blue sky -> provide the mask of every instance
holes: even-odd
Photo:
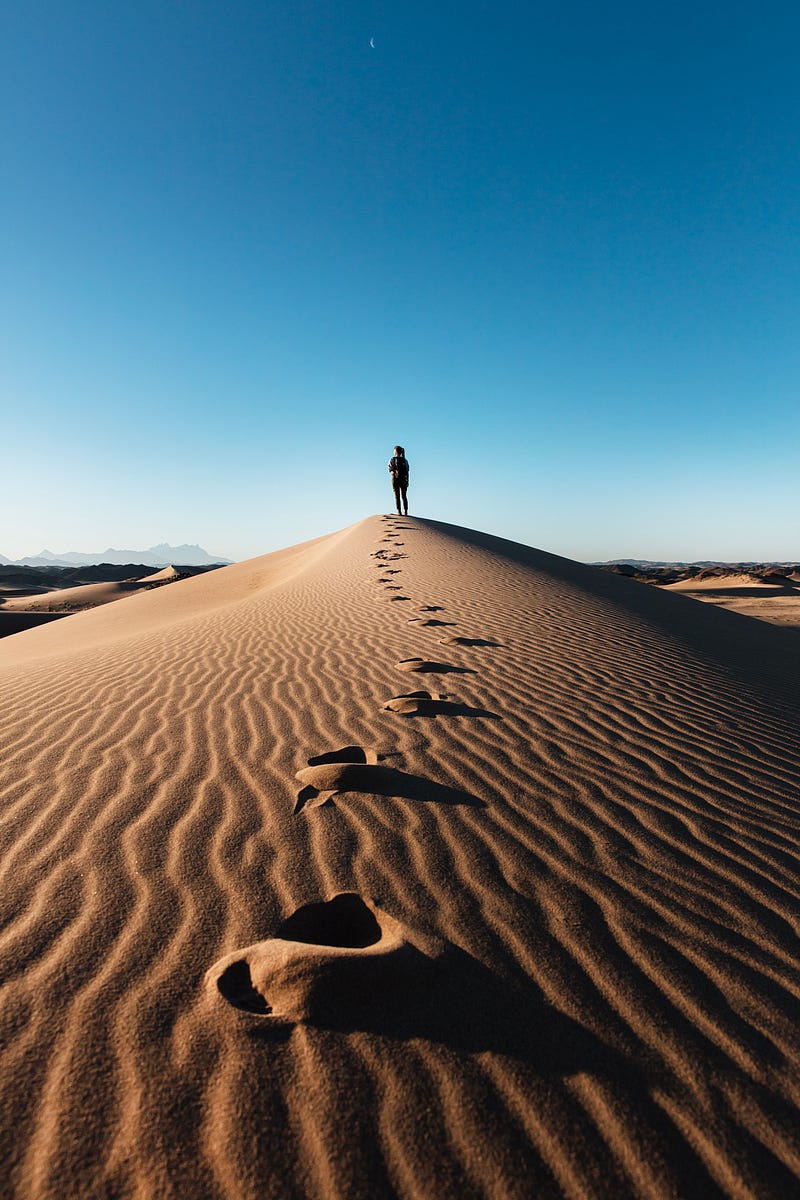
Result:
[[[193,542],[232,558],[249,557],[339,528],[390,505],[386,462],[396,441],[404,443],[412,466],[411,510],[588,560],[617,557],[796,559],[800,276],[800,9],[789,3],[552,4],[332,2],[18,2],[4,6],[0,43],[0,111],[3,169],[0,221],[4,498],[0,553]]]

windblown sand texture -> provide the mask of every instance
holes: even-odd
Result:
[[[800,645],[795,634],[509,542],[426,520],[373,517],[339,533],[8,637],[0,643],[2,838],[0,1044],[3,1197],[429,1198],[434,1197],[787,1197],[800,1194],[800,1015],[798,834]]]

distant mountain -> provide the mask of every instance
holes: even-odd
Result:
[[[0,555],[0,563],[6,565],[62,567],[97,565],[103,563],[123,565],[138,564],[158,568],[175,565],[209,566],[215,564],[226,564],[231,561],[219,556],[212,556],[197,544],[173,546],[162,543],[145,550],[118,550],[111,548],[99,553],[67,552],[56,554],[44,548],[39,555],[12,560]]]
[[[711,568],[718,567],[732,569],[743,569],[768,566],[773,567],[792,567],[797,564],[791,562],[772,562],[768,563],[751,561],[743,562],[726,562],[713,560],[675,561],[645,560],[626,558],[588,564],[602,567],[625,566],[640,568]]]
[[[618,560],[610,563],[593,564],[600,569],[644,583],[666,585],[693,580],[718,580],[721,584],[732,577],[750,576],[753,581],[774,584],[794,588],[800,569],[800,563],[768,562],[710,563],[706,562],[684,563],[658,563],[640,560]]]

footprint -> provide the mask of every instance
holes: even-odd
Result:
[[[454,944],[433,933],[410,927],[385,911],[378,902],[352,893],[338,893],[321,902],[304,905],[278,927],[273,936],[221,957],[205,975],[206,995],[210,1004],[227,1003],[263,1038],[286,1039],[300,1022],[341,1033],[367,1032],[396,1045],[433,1044],[461,1054],[490,1054],[535,1065],[546,1079],[600,1070],[606,1078],[622,1078],[630,1063],[548,1002],[532,981],[503,977]]]
[[[444,606],[432,605],[425,606],[421,606],[420,609],[421,612],[439,612],[444,611]]]
[[[451,664],[419,658],[412,658],[399,661],[396,665],[399,669],[407,672],[428,673],[475,673],[471,669],[455,666]]]
[[[445,645],[455,645],[467,647],[499,647],[503,644],[492,640],[480,638],[473,638],[457,636],[448,636],[439,639],[439,643]],[[443,622],[430,622],[427,624],[447,624]]]
[[[421,691],[393,697],[382,708],[406,716],[423,716],[427,717],[444,716],[464,716],[488,718],[502,720],[500,716],[487,710],[479,709],[460,703],[448,701],[443,694],[432,693]]]
[[[389,602],[410,601],[411,598],[407,596],[393,596],[389,598]]]
[[[387,703],[383,705],[383,709],[406,715],[424,714],[434,702],[443,698],[442,694],[425,691],[418,691],[391,698]]]
[[[353,763],[376,764],[378,761],[377,752],[360,746],[350,745],[337,750],[331,751],[312,757],[307,760],[309,766],[315,766],[336,763]]]
[[[338,793],[351,792],[420,801],[483,806],[483,802],[466,792],[440,784],[421,776],[415,776],[391,767],[377,764],[377,756],[372,751],[364,751],[357,747],[346,749],[368,756],[367,760],[354,758],[344,759],[325,755],[309,760],[309,766],[297,772],[295,778],[304,785],[298,794],[294,810],[295,815],[304,810],[321,807],[330,803]],[[342,751],[332,752],[338,756]]]
[[[374,902],[345,891],[334,895],[326,901],[304,905],[278,926],[275,936],[235,951],[219,959],[206,974],[206,986],[211,997],[221,997],[233,1007],[257,1017],[268,1024],[282,1026],[298,1022],[345,1023],[359,1008],[373,1006],[381,992],[393,992],[399,985],[414,989],[423,984],[427,968],[441,957],[445,944],[431,935],[413,934]]]
[[[421,622],[422,627],[456,627],[456,622],[443,621],[438,619],[432,619],[424,620],[421,618],[413,618]]]
[[[335,770],[345,770],[349,765],[377,768],[378,759],[375,751],[358,746],[347,746],[340,749],[310,757],[307,761],[308,766],[303,771]],[[303,807],[314,808],[327,804],[338,789],[322,789],[309,785],[298,794],[294,811],[296,815]],[[302,771],[295,775],[299,780]]]

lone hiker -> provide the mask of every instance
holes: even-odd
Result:
[[[409,465],[403,446],[394,446],[394,454],[388,465],[388,470],[391,476],[397,511],[398,515],[408,515],[407,491],[409,476]],[[401,500],[403,512],[401,512]]]

